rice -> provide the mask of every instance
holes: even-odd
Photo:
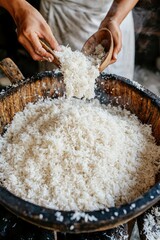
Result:
[[[152,207],[151,212],[147,214],[145,218],[144,219],[143,232],[145,235],[147,240],[160,240],[160,207]]]
[[[160,155],[160,147],[155,144],[155,140],[151,132],[151,126],[141,124],[136,116],[127,111],[118,107],[106,106],[99,103],[98,100],[89,101],[79,100],[74,98],[68,99],[48,99],[39,101],[35,104],[29,103],[25,108],[23,112],[18,112],[15,116],[4,135],[0,137],[0,181],[3,186],[16,195],[35,204],[60,210],[90,211],[116,206],[132,201],[144,193],[155,184],[155,176],[158,170]]]
[[[95,94],[94,91],[96,78],[99,76],[98,63],[93,62],[92,58],[88,57],[87,57],[81,52],[77,50],[78,51],[72,51],[70,47],[61,46],[62,50],[63,51],[56,51],[55,53],[60,60],[61,64],[61,72],[63,73],[65,85],[66,85],[66,94],[68,98],[70,98],[74,96],[78,98],[87,98],[89,99],[94,98]]]

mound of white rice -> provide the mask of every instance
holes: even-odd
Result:
[[[35,104],[29,103],[23,111],[16,114],[12,122],[3,137],[0,137],[0,181],[6,188],[16,195],[36,204],[60,210],[96,210],[122,204],[130,201],[138,197],[155,184],[155,175],[158,170],[160,155],[160,147],[156,145],[152,135],[150,126],[141,124],[136,116],[125,110],[114,107],[102,105],[97,101],[88,102],[75,99],[56,99],[40,101]]]

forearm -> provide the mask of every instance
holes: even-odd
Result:
[[[121,23],[123,20],[134,7],[138,1],[139,0],[114,0],[114,1],[111,7],[104,20],[108,21],[109,20],[113,20],[117,22],[118,24],[122,24]]]
[[[121,23],[128,14],[134,7],[138,1],[139,0],[114,0],[112,5],[106,16],[101,23],[99,28],[108,28],[111,32],[113,37],[114,45],[113,57],[111,63],[113,63],[117,60],[117,56],[120,51],[122,47],[122,35],[121,31],[120,26]]]
[[[26,0],[0,0],[0,6],[6,9],[10,14],[16,23],[17,21],[18,23],[19,18],[19,14],[23,14],[23,10],[24,12],[25,10],[29,4]]]

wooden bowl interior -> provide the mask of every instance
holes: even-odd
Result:
[[[82,49],[82,52],[86,54],[84,55],[88,55],[88,56],[93,54],[97,45],[100,44],[104,47],[105,52],[108,53],[111,47],[112,41],[112,37],[110,31],[106,29],[102,29],[98,31],[89,38],[84,45]]]

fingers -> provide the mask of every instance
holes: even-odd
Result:
[[[110,65],[116,62],[117,60],[112,59],[109,64]]]
[[[40,42],[40,38],[44,39],[49,43],[52,48],[59,51],[60,49],[60,48],[56,40],[52,34],[53,33],[49,33],[49,37],[47,37],[47,34],[43,36],[42,34],[34,32],[35,31],[26,31],[22,33],[22,32],[19,34],[17,29],[18,39],[19,41],[25,48],[29,53],[34,60],[39,61],[46,60],[50,62],[52,62],[54,58],[53,55],[46,51],[42,46]]]
[[[33,32],[34,33],[28,34],[24,34],[27,36],[21,35],[18,38],[19,42],[23,45],[32,57],[33,59],[38,61],[41,60],[45,60],[43,59],[50,61],[48,62],[52,62],[54,58],[54,57],[43,48],[39,40],[39,38],[37,34]]]
[[[37,54],[32,45],[31,43],[30,45],[30,42],[27,38],[23,36],[19,36],[18,39],[18,40],[24,47],[28,52],[34,60],[39,61],[41,61],[43,59],[42,56],[41,56],[38,54]]]
[[[61,49],[57,41],[53,35],[50,28],[48,28],[48,32],[47,30],[46,34],[43,35],[43,39],[48,43],[50,44],[48,45],[50,45],[52,49],[59,51],[61,50]]]
[[[112,33],[113,37],[114,45],[113,56],[113,60],[117,60],[118,55],[121,50],[122,46],[122,40],[121,31],[115,31]]]
[[[109,19],[110,20],[107,19],[103,20],[100,26],[100,28],[106,27],[107,28],[111,31],[113,37],[114,47],[112,58],[112,59],[110,63],[111,64],[112,64],[117,61],[118,55],[121,50],[122,46],[122,36],[121,31],[119,25],[116,21]]]

